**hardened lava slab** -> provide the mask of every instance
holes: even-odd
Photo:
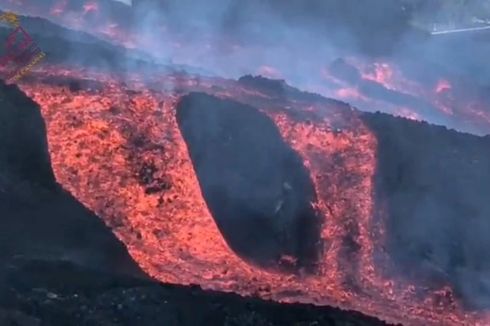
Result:
[[[277,127],[271,119],[253,107],[229,100],[225,100],[201,93],[192,93],[181,99],[177,107],[177,120],[187,146],[205,200],[223,236],[232,249],[245,259],[266,267],[278,267],[282,269],[300,268],[313,269],[318,257],[321,219],[315,213],[311,205],[316,196],[312,181],[298,154],[283,140]]]

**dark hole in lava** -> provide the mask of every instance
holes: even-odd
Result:
[[[291,272],[301,270],[312,271],[319,255],[320,231],[321,221],[310,204],[317,198],[310,177],[299,156],[284,141],[272,120],[255,108],[232,101],[224,100],[201,93],[191,93],[180,100],[177,109],[177,121],[184,138],[206,202],[223,236],[231,248],[244,259],[259,266]]]

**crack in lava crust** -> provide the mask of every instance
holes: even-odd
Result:
[[[301,302],[336,306],[376,315],[388,321],[403,321],[410,324],[460,325],[470,317],[460,312],[448,313],[444,308],[436,310],[429,297],[423,303],[414,299],[413,287],[382,278],[373,257],[382,255],[382,220],[374,221],[373,178],[376,166],[376,139],[354,111],[348,105],[332,100],[312,100],[278,97],[230,80],[196,78],[170,75],[146,82],[130,76],[123,84],[114,76],[51,67],[48,71],[21,82],[19,87],[40,104],[47,126],[50,152],[57,180],[84,204],[101,216],[128,248],[130,253],[146,272],[160,281],[183,284],[199,284],[204,288],[233,292],[286,302]],[[191,91],[199,91],[253,105],[269,116],[277,125],[283,138],[302,158],[311,176],[319,200],[313,204],[318,213],[327,217],[322,229],[323,257],[315,275],[301,273],[297,275],[271,272],[246,264],[228,248],[205,204],[187,149],[177,125],[175,107],[180,95]],[[79,89],[45,81],[56,76],[67,76],[76,80],[87,78],[103,83],[101,89]],[[171,81],[174,89],[164,90]]]

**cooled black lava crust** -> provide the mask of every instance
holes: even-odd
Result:
[[[69,261],[92,269],[127,274],[144,278],[147,277],[133,260],[124,246],[98,216],[84,206],[58,184],[54,175],[49,155],[45,123],[42,117],[39,105],[29,98],[16,85],[7,85],[0,79],[0,262],[0,287],[4,270],[9,268],[11,261],[21,259],[25,260],[34,259],[56,261]]]
[[[441,127],[394,117],[380,113],[376,114],[365,114],[364,119],[376,136],[378,144],[376,181],[378,204],[387,208],[387,248],[395,264],[395,272],[424,283],[429,287],[439,288],[443,285],[450,284],[466,305],[475,308],[490,308],[490,136],[482,137],[461,133]]]
[[[313,269],[319,253],[320,227],[321,221],[309,204],[317,198],[311,179],[298,154],[285,143],[273,121],[255,108],[232,101],[221,99],[201,93],[191,93],[180,100],[177,109],[177,121],[184,138],[206,202],[220,230],[230,247],[244,259],[264,267],[277,267],[281,270],[293,271],[298,268]]]

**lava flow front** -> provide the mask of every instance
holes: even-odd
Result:
[[[243,77],[239,81],[172,74],[150,79],[135,75],[121,81],[120,76],[47,66],[19,83],[19,87],[40,104],[47,126],[50,153],[57,180],[87,206],[101,216],[127,246],[130,253],[146,272],[165,283],[198,284],[205,288],[233,292],[286,302],[303,302],[358,310],[394,322],[402,322],[407,325],[488,325],[488,318],[475,310],[470,311],[455,299],[447,283],[433,290],[382,272],[391,263],[384,247],[386,214],[376,200],[374,183],[377,166],[377,138],[362,119],[360,113],[344,103],[297,91],[286,85],[259,78]],[[190,92],[203,92],[213,96],[214,101],[226,100],[253,106],[274,123],[285,142],[299,155],[313,185],[315,194],[312,208],[321,221],[318,231],[319,237],[315,244],[318,255],[313,264],[315,268],[304,268],[293,254],[277,256],[277,263],[264,267],[230,249],[211,214],[186,143],[177,118],[177,108]],[[272,218],[284,203],[285,195],[279,195],[270,212]],[[255,151],[243,147],[234,153]],[[294,186],[294,182],[283,185],[286,190]],[[280,168],[284,162],[272,162]],[[281,268],[282,263],[291,268]]]

